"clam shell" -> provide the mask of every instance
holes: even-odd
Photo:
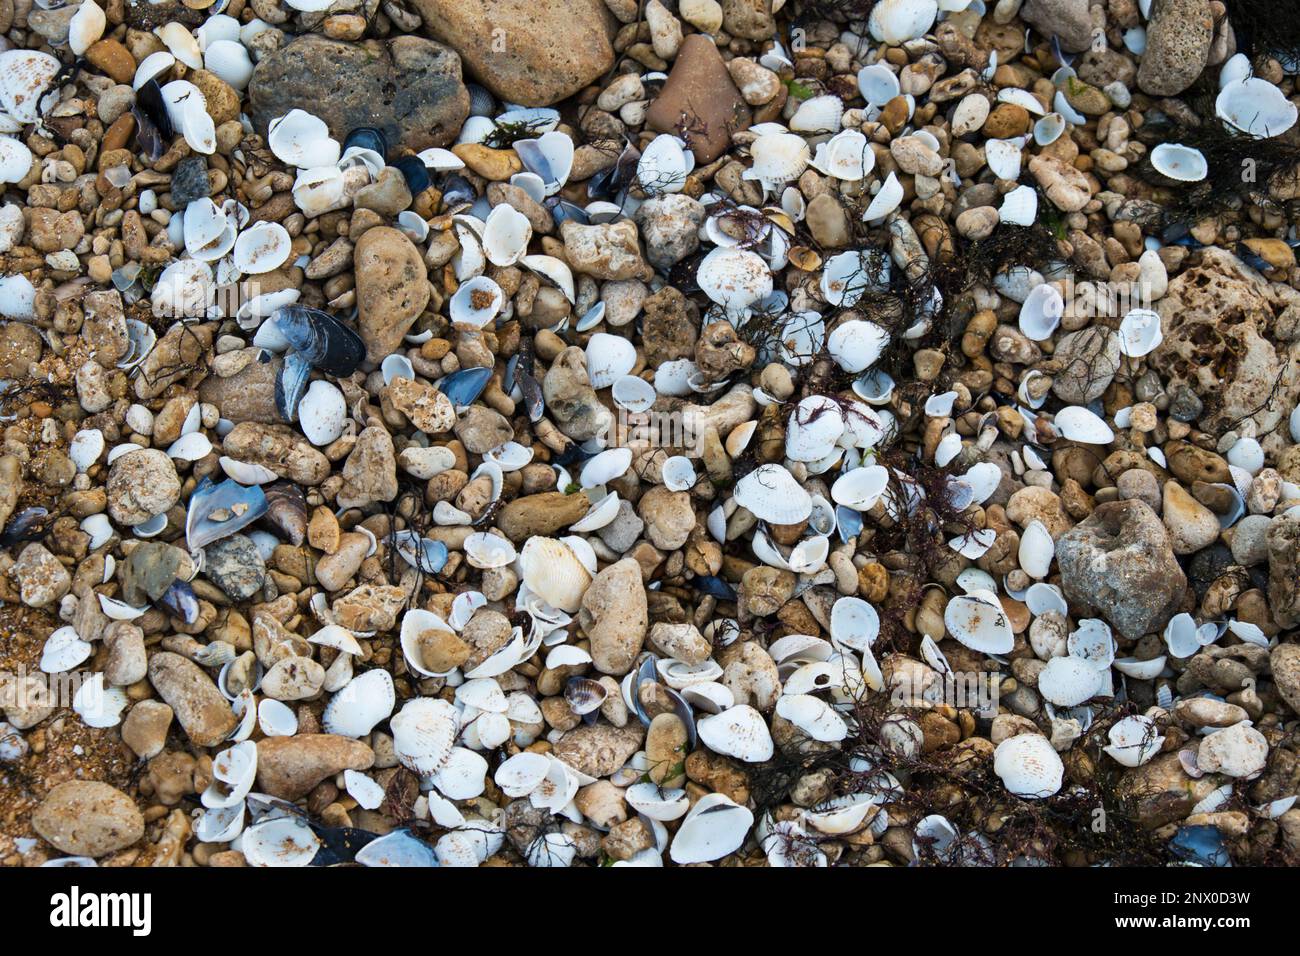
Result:
[[[807,694],[783,695],[776,703],[775,713],[791,723],[810,739],[822,742],[839,742],[848,735],[848,727],[844,720],[823,700]]]
[[[574,281],[572,272],[566,263],[554,257],[545,255],[525,255],[518,261],[527,269],[563,291],[571,304],[576,302]]]
[[[625,791],[626,802],[638,812],[653,820],[667,822],[679,819],[688,812],[691,804],[684,789],[665,789],[651,782],[643,782],[632,785]]]
[[[240,849],[248,865],[258,867],[302,867],[310,865],[321,845],[321,841],[311,829],[296,816],[283,816],[256,824],[246,829],[240,837]]]
[[[828,94],[809,98],[801,103],[789,121],[791,131],[811,134],[824,133],[835,133],[840,130],[844,109],[843,101],[837,96]]]
[[[292,241],[284,227],[277,222],[261,221],[240,234],[234,243],[233,260],[236,267],[246,275],[261,274],[280,268],[290,257]]]
[[[402,765],[419,774],[432,774],[439,770],[450,756],[456,737],[459,722],[456,707],[445,700],[430,698],[416,698],[408,701],[390,721],[395,754]]]
[[[1214,103],[1217,116],[1231,126],[1251,136],[1262,138],[1276,137],[1289,130],[1297,122],[1297,108],[1281,91],[1277,86],[1265,79],[1254,77],[1245,77],[1224,83]]]
[[[488,532],[477,532],[466,538],[463,548],[470,566],[482,569],[503,567],[514,561],[517,556],[513,544],[501,536]]]
[[[721,793],[710,793],[698,800],[674,835],[669,851],[672,861],[679,864],[700,863],[720,859],[734,852],[742,846],[753,824],[753,814]]]
[[[506,796],[515,799],[526,797],[543,782],[551,768],[551,761],[546,755],[532,752],[524,751],[509,757],[500,764],[494,776],[494,781]]]
[[[863,221],[870,223],[878,223],[899,207],[905,194],[902,184],[898,181],[896,173],[891,170],[863,214]]]
[[[720,714],[702,717],[697,722],[697,731],[701,741],[713,751],[749,763],[760,763],[770,759],[774,752],[774,745],[768,727],[761,714],[750,705],[737,705]]]
[[[857,75],[857,81],[860,92],[870,106],[882,107],[900,94],[900,87],[897,75],[881,62],[861,68]]]
[[[1021,535],[1018,556],[1020,568],[1032,578],[1041,580],[1046,577],[1055,554],[1055,543],[1047,529],[1040,520],[1035,519],[1027,525]]]
[[[133,81],[133,89],[138,92],[149,81],[160,77],[172,69],[176,62],[176,58],[168,51],[157,51],[145,57],[137,66]]]
[[[880,291],[888,287],[889,275],[889,260],[869,250],[844,252],[831,257],[825,262],[820,287],[823,296],[829,304],[851,308],[870,290]]]
[[[939,11],[939,0],[881,0],[871,8],[867,24],[873,38],[881,42],[896,45],[924,36],[934,23]]]
[[[461,284],[450,300],[450,316],[454,324],[463,324],[481,328],[492,322],[500,312],[505,302],[505,297],[502,289],[494,280],[486,276],[476,276]]]
[[[68,24],[68,44],[73,54],[79,57],[83,55],[90,46],[102,37],[106,27],[106,17],[104,11],[92,0],[83,0]]]
[[[985,144],[985,151],[986,161],[991,171],[999,178],[1013,181],[1018,179],[1021,167],[1022,149],[1019,140],[1008,140],[990,139]]]
[[[637,355],[635,345],[624,336],[598,332],[593,334],[587,345],[585,354],[587,370],[591,385],[595,389],[600,390],[611,386],[619,379],[629,374],[636,365]]]
[[[1047,738],[1035,733],[1023,733],[1002,741],[994,751],[994,770],[1009,792],[1024,799],[1039,799],[1055,795],[1060,789],[1064,771],[1063,763]]]
[[[800,136],[785,132],[763,134],[750,145],[751,167],[742,174],[744,179],[761,181],[769,191],[774,191],[785,183],[797,180],[809,165],[810,151],[807,142]]]
[[[580,475],[580,483],[583,488],[591,488],[604,485],[624,475],[632,465],[633,451],[629,448],[615,448],[601,452],[587,462]]]
[[[650,196],[681,192],[685,186],[686,178],[694,166],[694,156],[677,136],[662,133],[653,139],[643,152],[637,166],[637,181],[645,192]]]
[[[334,165],[339,161],[341,151],[338,142],[330,137],[328,128],[324,121],[307,111],[294,108],[284,115],[271,120],[268,126],[267,145],[275,156],[288,166],[309,169]]]
[[[880,326],[873,322],[862,320],[849,320],[836,326],[827,339],[827,350],[839,366],[849,372],[861,372],[876,363],[889,345],[889,334]]]
[[[706,256],[700,264],[696,277],[699,287],[711,300],[731,313],[746,313],[750,306],[771,294],[773,289],[773,277],[771,271],[761,257],[751,251],[738,249],[716,248]]]
[[[203,67],[202,54],[197,40],[186,26],[174,20],[153,31],[177,59],[192,69],[199,69]]]
[[[1101,686],[1101,676],[1098,670],[1088,661],[1072,656],[1051,658],[1040,674],[1038,688],[1044,698],[1057,706],[1072,707],[1081,704],[1096,695]]]
[[[254,66],[246,48],[235,40],[223,39],[210,42],[204,50],[204,68],[217,76],[237,91],[243,91],[247,86],[252,76]]]
[[[486,221],[482,237],[483,250],[489,261],[498,266],[509,266],[518,263],[525,255],[532,236],[532,228],[528,218],[507,204],[503,203],[493,208]]]
[[[671,491],[688,491],[695,485],[697,478],[694,466],[688,457],[678,455],[669,457],[662,465],[661,474],[664,486]]]
[[[1204,155],[1198,150],[1181,144],[1161,143],[1153,148],[1150,154],[1151,165],[1162,175],[1181,182],[1197,182],[1205,179],[1208,174],[1208,164]]]
[[[1037,221],[1038,194],[1032,187],[1020,186],[1004,195],[999,210],[999,220],[1003,223],[1022,226],[1031,226]]]
[[[656,399],[657,394],[653,385],[641,378],[631,375],[623,375],[616,379],[611,385],[611,396],[615,404],[629,412],[636,413],[649,411]]]
[[[1114,440],[1114,434],[1105,421],[1083,406],[1067,406],[1059,411],[1054,420],[1055,429],[1063,438],[1080,443],[1106,445]]]
[[[989,592],[975,591],[967,594],[955,596],[949,600],[944,613],[944,623],[949,635],[963,645],[981,653],[990,654],[1005,654],[1011,651],[1014,645],[1014,637],[1011,626],[996,596]]]
[[[860,512],[869,511],[884,494],[888,486],[889,472],[883,466],[871,465],[852,469],[840,476],[832,485],[831,496],[836,503]]]
[[[830,623],[830,632],[833,643],[861,652],[870,648],[879,634],[880,622],[878,614],[872,605],[862,599],[854,597],[842,597],[833,604]]]
[[[541,179],[544,196],[552,196],[559,192],[567,182],[573,165],[574,147],[572,139],[567,134],[551,131],[534,140],[515,140],[513,147],[526,169]]]
[[[44,644],[39,664],[40,670],[48,674],[62,673],[72,670],[89,659],[94,650],[93,645],[80,639],[72,626],[63,626],[52,632]]]
[[[1102,749],[1123,766],[1131,768],[1141,766],[1149,761],[1159,752],[1164,741],[1164,737],[1158,734],[1155,723],[1151,718],[1144,715],[1130,715],[1115,722],[1108,731],[1109,745]]]
[[[1148,309],[1134,309],[1126,313],[1119,326],[1119,342],[1121,353],[1128,357],[1139,358],[1147,355],[1160,345],[1163,340],[1160,315],[1156,312]]]
[[[391,676],[384,670],[376,668],[357,675],[331,699],[323,714],[322,725],[326,732],[354,738],[359,738],[369,734],[376,724],[390,716],[396,702],[395,692]]]
[[[1036,144],[1040,146],[1046,146],[1058,140],[1068,126],[1064,117],[1060,112],[1052,112],[1042,117],[1035,122],[1033,129],[1033,137]]]

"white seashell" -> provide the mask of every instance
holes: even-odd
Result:
[[[167,452],[168,456],[174,459],[191,462],[196,461],[209,455],[213,449],[211,440],[201,432],[192,432],[182,436],[168,447]]]
[[[1121,353],[1128,357],[1139,358],[1148,354],[1161,344],[1163,337],[1160,317],[1157,312],[1147,309],[1134,309],[1126,313],[1119,326],[1119,342]]]
[[[106,616],[113,620],[129,621],[139,618],[147,611],[149,607],[134,607],[123,601],[98,593],[97,597],[102,610]]]
[[[1046,700],[1059,706],[1070,707],[1079,705],[1095,696],[1101,688],[1101,673],[1089,662],[1076,656],[1052,657],[1040,673],[1038,687],[1039,691]]]
[[[506,796],[515,799],[526,797],[540,785],[550,771],[552,762],[546,755],[525,751],[516,754],[501,763],[494,776],[494,781]]]
[[[872,7],[867,24],[873,38],[881,42],[896,45],[924,36],[934,23],[939,11],[938,0],[881,0]]]
[[[63,673],[72,670],[89,659],[94,650],[93,645],[80,639],[72,626],[63,626],[52,632],[44,644],[39,665],[40,670],[48,674]]]
[[[26,276],[19,274],[0,277],[0,314],[8,319],[29,320],[34,317],[35,301],[35,288]],[[8,138],[0,137],[0,178],[3,178],[5,144]]]
[[[831,496],[836,503],[861,512],[869,511],[884,494],[889,482],[889,472],[884,466],[871,465],[856,468],[841,475],[832,485]]]
[[[281,816],[251,826],[242,833],[239,840],[239,847],[248,865],[256,867],[304,867],[310,865],[321,845],[321,841],[311,829],[296,816]]]
[[[759,466],[748,473],[735,484],[734,493],[736,503],[752,513],[758,519],[776,525],[796,524],[808,518],[812,509],[811,496],[794,478],[786,468],[777,464],[768,463]]]
[[[103,36],[106,26],[106,17],[104,11],[92,0],[83,0],[68,24],[68,44],[73,54],[79,57],[83,55],[89,47]]]
[[[1270,81],[1256,77],[1246,77],[1225,83],[1216,99],[1216,114],[1229,125],[1251,136],[1262,138],[1276,137],[1289,130],[1297,122],[1297,107]]]
[[[760,763],[770,759],[774,752],[774,744],[767,725],[760,713],[749,705],[738,705],[722,713],[701,718],[697,723],[697,731],[702,742],[716,753],[734,757],[747,763]]]
[[[1035,116],[1044,116],[1046,112],[1038,98],[1026,89],[1011,87],[1005,87],[998,91],[997,101],[1001,103],[1011,103],[1022,107]]]
[[[994,770],[1009,792],[1024,799],[1039,799],[1055,795],[1061,787],[1064,769],[1062,761],[1046,737],[1035,733],[1023,733],[1002,741],[994,751]]]
[[[202,93],[193,83],[183,80],[167,83],[161,90],[168,114],[175,128],[182,133],[188,145],[196,152],[209,155],[215,152],[216,144],[214,123],[206,108],[206,103]]]
[[[837,742],[843,740],[848,734],[848,727],[844,720],[829,705],[819,698],[806,694],[784,695],[777,701],[775,710],[777,714],[794,725],[804,734],[814,740],[822,742]]]
[[[323,714],[322,725],[326,732],[353,738],[359,738],[369,734],[376,724],[390,716],[396,703],[395,691],[391,677],[388,672],[379,667],[356,676],[340,691],[332,697]]]
[[[100,429],[82,429],[76,433],[69,445],[68,456],[76,466],[79,473],[84,473],[95,463],[103,452],[106,445],[103,433]]]
[[[482,237],[483,250],[489,261],[498,266],[510,266],[520,261],[526,253],[528,244],[532,236],[532,228],[528,218],[507,204],[503,203],[493,208],[486,221]]]
[[[306,215],[313,218],[340,207],[346,202],[344,173],[337,166],[329,165],[299,170],[292,191],[295,204]]]
[[[963,98],[954,109],[951,121],[951,132],[953,137],[963,137],[980,129],[984,124],[990,112],[990,105],[987,97],[979,93],[970,93]]]
[[[1081,406],[1067,406],[1059,411],[1053,421],[1058,433],[1065,439],[1086,444],[1108,444],[1114,440],[1114,434],[1102,419],[1088,409]]]
[[[519,263],[540,277],[545,279],[563,291],[571,305],[576,301],[573,275],[567,263],[553,257],[545,255],[525,255]]]
[[[264,698],[259,704],[257,710],[259,727],[264,735],[268,737],[279,736],[291,736],[297,732],[298,720],[292,709],[282,702],[271,698]]]
[[[996,532],[991,529],[980,529],[948,540],[949,547],[964,557],[970,560],[977,560],[985,554],[996,541]]]
[[[875,164],[875,156],[865,136],[857,130],[843,130],[828,141],[819,145],[812,165],[820,171],[839,180],[854,182],[860,181],[871,172]]]
[[[1061,316],[1065,314],[1065,302],[1056,286],[1043,283],[1030,291],[1021,306],[1021,331],[1036,342],[1046,342],[1061,323]]]
[[[985,154],[988,167],[998,178],[1014,181],[1018,179],[1021,168],[1022,149],[1019,140],[1008,140],[990,139],[985,144]]]
[[[246,48],[238,40],[222,39],[209,43],[204,52],[204,68],[218,77],[238,91],[243,91],[251,79],[254,67]]]
[[[600,332],[593,334],[587,345],[585,353],[587,370],[592,388],[599,390],[612,386],[615,381],[629,374],[636,364],[637,357],[636,348],[630,340],[620,335]]]
[[[876,323],[863,320],[850,320],[841,323],[829,334],[826,345],[828,352],[840,367],[849,372],[860,372],[875,364],[883,354],[890,341],[888,332]]]
[[[899,207],[905,194],[904,188],[898,180],[895,172],[891,171],[868,206],[863,215],[863,220],[869,223],[878,223]]]
[[[1149,717],[1142,715],[1130,715],[1114,723],[1108,731],[1109,745],[1102,749],[1123,766],[1131,768],[1141,766],[1149,761],[1159,752],[1165,738],[1159,734],[1154,721]]]
[[[297,414],[300,427],[305,437],[319,448],[328,445],[341,436],[347,419],[346,401],[342,393],[333,383],[317,379],[311,383],[298,404]]]
[[[157,51],[145,57],[137,67],[133,81],[133,87],[137,92],[150,80],[161,76],[171,70],[177,59],[168,51]]]
[[[444,700],[431,698],[415,698],[406,702],[401,711],[390,720],[395,754],[402,765],[419,774],[432,774],[442,767],[452,751],[458,728],[458,713],[454,705]]]
[[[60,69],[59,60],[49,54],[33,50],[9,49],[0,54],[0,106],[9,117],[21,124],[35,123],[39,120],[43,109],[49,105],[46,94],[52,92],[57,96],[57,90],[52,91],[51,86]]]
[[[658,396],[653,385],[638,376],[624,375],[616,379],[611,386],[611,396],[615,404],[629,412],[636,413],[649,411]]]
[[[151,538],[161,533],[166,527],[168,523],[167,514],[161,513],[140,524],[134,526],[132,530],[135,536],[142,538]]]
[[[602,486],[626,473],[631,466],[633,455],[631,448],[614,448],[602,452],[594,456],[584,466],[580,475],[580,483],[583,488]]]
[[[241,484],[248,485],[257,485],[269,483],[278,480],[278,475],[264,466],[250,463],[240,462],[225,456],[221,456],[218,461],[226,475]]]
[[[692,684],[685,688],[681,692],[682,697],[697,710],[715,714],[720,713],[734,706],[734,696],[729,688],[722,684],[714,682]]]
[[[1113,663],[1116,670],[1129,677],[1139,680],[1153,680],[1163,671],[1167,660],[1166,656],[1162,655],[1149,660],[1139,660],[1135,658],[1117,658]]]
[[[272,119],[268,125],[267,145],[275,156],[287,165],[304,169],[330,166],[337,163],[340,157],[340,145],[330,137],[328,128],[323,120],[304,110],[295,108],[283,116]]]
[[[653,820],[667,822],[679,819],[687,813],[690,807],[690,802],[684,789],[665,789],[651,782],[641,782],[633,785],[626,790],[625,795],[628,804],[640,813]]]
[[[1032,187],[1020,186],[1004,195],[999,210],[999,222],[1022,226],[1029,226],[1036,222],[1038,202],[1037,193]]]
[[[415,373],[413,363],[404,355],[400,353],[394,353],[387,356],[381,363],[380,368],[385,387],[391,385],[393,381],[398,379],[415,380]]]
[[[245,275],[254,275],[273,271],[287,262],[291,253],[292,240],[283,226],[276,222],[261,221],[240,234],[234,244],[233,259],[235,266]]]
[[[556,131],[548,131],[535,140],[524,140],[528,147],[520,147],[520,143],[516,141],[516,148],[526,168],[540,179],[543,189],[542,197],[533,197],[540,203],[542,198],[554,195],[560,191],[567,182],[572,169],[574,154],[573,140],[566,134]],[[534,168],[535,157],[542,162],[535,164],[540,168]]]
[[[723,675],[722,667],[716,661],[708,660],[698,664],[688,664],[667,657],[656,662],[656,668],[661,681],[676,690],[681,690],[694,684],[715,682]]]
[[[201,69],[203,65],[202,54],[197,40],[183,24],[174,21],[168,23],[154,31],[171,53],[181,62],[192,69]]]
[[[844,429],[844,418],[839,406],[835,401],[825,396],[814,395],[801,400],[789,416],[786,432],[786,456],[793,461],[814,462],[831,454]]]
[[[503,567],[514,561],[518,555],[512,543],[501,536],[488,532],[479,532],[470,535],[463,545],[467,560],[471,566],[482,569]]]
[[[721,793],[710,793],[698,800],[673,837],[669,852],[672,861],[679,864],[700,863],[720,859],[742,847],[753,823],[753,814]]]
[[[688,491],[693,488],[697,480],[695,469],[689,458],[679,455],[668,458],[662,465],[661,474],[664,486],[671,491]]]
[[[244,827],[245,805],[242,801],[232,806],[219,809],[202,809],[195,820],[193,831],[195,836],[201,841],[207,843],[228,843],[239,837]]]
[[[857,81],[860,92],[868,104],[872,106],[881,107],[899,95],[900,87],[896,74],[883,63],[876,63],[862,68],[857,75]]]
[[[889,277],[888,260],[876,262],[863,252],[851,251],[834,255],[825,262],[819,288],[828,303],[849,308],[856,304],[868,290],[886,288]]]
[[[184,234],[186,250],[193,258],[205,261],[213,261],[227,254],[236,242],[237,228],[230,218],[209,198],[205,197],[189,203],[184,213]]]
[[[461,747],[454,747],[442,765],[433,775],[434,786],[449,800],[468,800],[479,796],[485,787],[488,765],[484,758],[471,750]]]
[[[1199,150],[1180,144],[1160,143],[1151,150],[1150,159],[1153,167],[1160,173],[1172,179],[1183,182],[1197,182],[1205,179],[1208,174],[1208,164],[1204,156]]]
[[[484,456],[485,460],[493,462],[498,465],[503,473],[517,471],[523,468],[531,462],[534,456],[532,448],[513,441],[509,441],[487,452]]]
[[[226,809],[241,805],[253,786],[256,774],[258,753],[256,745],[249,740],[236,744],[216,755],[212,762],[212,781],[201,795],[202,804],[209,809]]]
[[[812,134],[825,133],[835,133],[840,130],[844,109],[843,101],[837,96],[828,94],[808,98],[801,103],[789,121],[791,131]]]
[[[90,535],[89,547],[91,551],[97,550],[110,540],[114,533],[111,523],[105,514],[99,513],[88,517],[81,522],[80,526],[83,531]]]
[[[1020,568],[1032,578],[1041,579],[1046,577],[1055,554],[1055,543],[1047,529],[1040,520],[1035,519],[1027,525],[1021,535],[1018,556]]]
[[[710,299],[731,313],[747,313],[749,307],[773,292],[773,277],[771,271],[761,257],[749,250],[716,248],[700,263],[696,278],[699,287]]]
[[[687,177],[694,167],[694,157],[679,137],[668,134],[660,134],[654,138],[642,153],[637,169],[637,179],[643,190],[650,196],[681,192],[685,185]]]
[[[400,642],[407,665],[420,674],[426,676],[445,676],[427,668],[419,654],[417,639],[423,632],[430,630],[454,630],[449,624],[436,614],[425,609],[413,608],[404,613],[400,629]]]
[[[556,539],[537,536],[528,538],[518,558],[523,582],[529,589],[553,607],[571,614],[578,611],[582,598],[593,577],[572,548]]]
[[[990,592],[977,590],[950,598],[944,613],[944,623],[949,635],[965,646],[984,654],[1004,654],[1010,652],[1014,645],[1014,637],[1011,626],[996,595]]]
[[[1166,625],[1163,636],[1170,655],[1180,659],[1188,658],[1200,651],[1202,644],[1199,638],[1197,625],[1190,614],[1184,612],[1173,616]]]
[[[1265,454],[1260,444],[1255,438],[1242,437],[1227,452],[1226,457],[1229,465],[1241,468],[1252,476],[1256,475],[1263,469],[1265,462]]]
[[[1224,62],[1219,73],[1219,85],[1221,90],[1230,84],[1244,79],[1250,76],[1252,71],[1249,58],[1243,53],[1236,53]]]
[[[487,276],[481,275],[462,282],[452,297],[449,308],[452,322],[482,328],[492,322],[500,312],[505,302],[504,292],[496,281]]]
[[[809,165],[810,153],[808,144],[802,137],[785,132],[761,135],[750,146],[752,166],[741,175],[743,179],[760,181],[772,193],[783,184],[797,180]]]
[[[1040,146],[1046,146],[1058,140],[1068,126],[1064,117],[1060,112],[1053,112],[1047,114],[1036,121],[1033,130],[1033,135],[1035,143]]]

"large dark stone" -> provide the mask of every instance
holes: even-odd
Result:
[[[265,135],[269,121],[298,107],[321,117],[340,144],[353,128],[368,126],[381,129],[390,145],[400,145],[416,150],[448,144],[456,137],[469,112],[469,95],[463,83],[460,57],[450,48],[434,41],[404,35],[389,41],[368,40],[358,43],[345,43],[312,34],[294,40],[258,64],[249,86],[253,120],[259,133]]]

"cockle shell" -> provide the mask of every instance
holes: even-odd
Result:
[[[580,609],[582,598],[593,577],[571,547],[557,539],[535,536],[528,539],[520,553],[518,559],[524,585],[553,608],[575,614]]]
[[[799,106],[790,120],[790,127],[792,131],[811,134],[822,133],[835,133],[840,130],[844,107],[843,101],[838,96],[827,94],[806,99]]]
[[[770,191],[774,191],[785,183],[797,180],[809,164],[810,158],[809,146],[803,137],[785,132],[763,134],[750,145],[752,166],[741,175],[743,179],[760,181]]]
[[[1077,706],[1093,697],[1101,687],[1101,676],[1098,670],[1089,662],[1077,657],[1053,657],[1040,673],[1038,689],[1045,699],[1058,706],[1067,707]]]
[[[760,520],[779,525],[796,524],[808,518],[812,509],[812,499],[808,493],[793,477],[787,469],[780,465],[768,463],[756,467],[737,482],[734,489],[735,502],[749,511]]]
[[[771,294],[773,289],[773,274],[761,257],[751,251],[731,248],[715,248],[702,260],[697,273],[696,280],[700,288],[710,299],[731,313],[746,313],[751,305]]]
[[[1002,741],[994,750],[994,770],[1009,792],[1024,799],[1040,799],[1055,795],[1060,789],[1064,771],[1063,763],[1046,737],[1035,733],[1023,733]]]
[[[332,697],[322,717],[322,725],[326,732],[359,739],[369,733],[376,724],[389,717],[396,703],[395,691],[391,676],[385,669],[374,668],[356,676],[340,691]]]
[[[0,106],[6,114],[20,123],[34,123],[39,120],[43,107],[42,103],[49,99],[46,94],[58,92],[50,86],[61,68],[58,59],[46,53],[23,49],[10,49],[0,53]]]
[[[441,699],[421,697],[409,700],[390,721],[394,752],[401,764],[417,774],[433,774],[441,768],[451,753],[456,737],[459,723],[457,710],[453,704]]]
[[[629,374],[636,365],[637,355],[635,345],[625,336],[601,332],[597,332],[589,339],[585,353],[587,372],[592,388],[599,390],[610,387],[619,379]]]

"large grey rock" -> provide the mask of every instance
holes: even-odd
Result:
[[[1167,531],[1155,511],[1138,499],[1101,504],[1094,513],[1058,540],[1056,551],[1065,596],[1075,605],[1100,614],[1125,636],[1134,639],[1161,629],[1181,604],[1187,585],[1186,575],[1176,561]]]
[[[258,63],[249,86],[252,117],[259,133],[265,134],[269,121],[299,107],[319,116],[327,124],[332,135],[341,142],[352,129],[367,125],[383,130],[391,148],[400,144],[416,151],[452,141],[469,113],[469,95],[462,81],[460,57],[448,46],[422,38],[403,35],[386,42],[371,40],[349,44],[313,34],[299,37]]]

